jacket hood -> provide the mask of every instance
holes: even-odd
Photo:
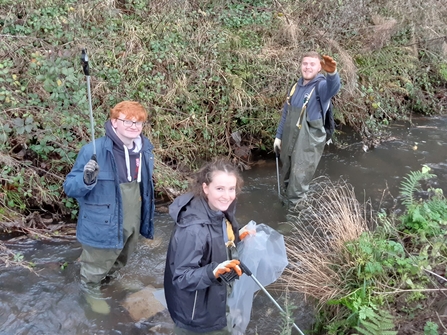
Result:
[[[143,143],[141,135],[137,138],[133,140],[133,148],[131,149],[127,148],[122,141],[118,136],[115,130],[112,125],[111,120],[107,120],[104,126],[106,134],[106,136],[112,140],[113,144],[113,149],[114,153],[118,159],[116,161],[118,168],[118,172],[120,183],[126,182],[130,182],[136,178],[139,183],[141,180],[141,170],[138,166],[141,164],[142,156],[142,149]],[[133,175],[136,170],[137,172],[137,176]]]
[[[205,199],[199,196],[196,196],[190,192],[177,197],[169,207],[169,213],[179,227],[183,227],[196,224],[212,224],[212,222],[220,222],[226,214],[220,211],[212,211]],[[232,202],[227,212],[233,211],[235,201]],[[191,203],[191,207],[187,205]]]
[[[109,119],[104,124],[106,136],[110,138],[113,142],[116,147],[124,152],[124,144],[121,140],[116,133],[115,129],[113,127],[110,119]],[[138,138],[134,139],[134,148],[130,151],[133,153],[138,153],[141,151],[142,147],[142,141],[141,134]]]

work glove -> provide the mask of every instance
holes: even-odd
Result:
[[[281,141],[282,143],[281,139],[277,138],[275,138],[274,143],[274,149],[275,153],[279,154],[279,153],[281,149]]]
[[[99,167],[98,163],[94,160],[90,159],[84,167],[84,183],[87,185],[91,185],[96,182],[97,177],[99,172]]]
[[[254,229],[249,229],[245,226],[239,230],[239,237],[241,241],[249,235],[256,235],[256,230]]]
[[[239,260],[235,259],[231,260],[228,260],[221,263],[213,270],[213,275],[214,273],[215,278],[219,278],[219,276],[229,272],[233,270],[237,273],[238,277],[242,275],[242,271],[239,266],[240,262]]]
[[[323,70],[324,70],[328,73],[332,73],[331,74],[336,72],[336,68],[337,64],[335,60],[331,57],[327,55],[323,55],[322,57],[323,59],[320,63]]]

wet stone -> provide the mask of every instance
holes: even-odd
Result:
[[[148,286],[143,289],[128,296],[123,303],[123,307],[128,311],[133,320],[138,321],[144,319],[148,319],[152,317],[158,313],[163,311],[166,309],[165,304],[163,290],[157,289],[151,286]]]

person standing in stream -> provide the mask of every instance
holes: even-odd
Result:
[[[139,234],[149,239],[153,239],[154,227],[153,223],[155,207],[154,198],[153,171],[154,165],[153,146],[148,138],[141,134],[144,124],[148,118],[147,111],[140,103],[132,101],[122,101],[110,110],[110,119],[105,123],[105,136],[95,140],[97,151],[96,158],[93,154],[93,142],[82,147],[71,171],[67,176],[63,186],[67,196],[75,198],[80,205],[76,233],[78,241],[82,244],[82,252],[80,258],[81,267],[80,272],[82,285],[88,289],[97,288],[116,271],[125,266],[136,247]]]
[[[329,106],[331,98],[337,94],[341,86],[340,77],[337,71],[336,63],[332,57],[325,55],[321,58],[317,52],[307,52],[301,58],[301,77],[292,89],[284,106],[274,142],[274,151],[279,152],[282,165],[281,172],[281,179],[283,191],[283,202],[290,207],[300,206],[299,202],[305,198],[311,181],[321,158],[326,141],[326,132],[324,126],[325,115],[327,110],[322,111],[321,106]],[[316,97],[316,85],[318,85],[320,103]],[[327,77],[320,73],[322,69],[327,72]]]
[[[237,168],[227,159],[220,158],[208,163],[199,170],[191,186],[191,191],[176,198],[169,208],[169,212],[175,223],[175,227],[170,240],[166,261],[164,279],[164,292],[169,312],[175,324],[174,334],[179,335],[205,334],[214,335],[231,335],[231,322],[228,311],[227,298],[232,288],[232,284],[226,281],[225,275],[234,269],[236,278],[242,274],[239,264],[237,249],[237,244],[251,232],[243,228],[239,232],[239,226],[235,216],[236,197],[242,186],[243,181]]]

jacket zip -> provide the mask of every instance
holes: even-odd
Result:
[[[192,312],[191,320],[194,320],[195,312],[195,311],[197,300],[198,293],[196,289],[195,294],[194,302]]]

